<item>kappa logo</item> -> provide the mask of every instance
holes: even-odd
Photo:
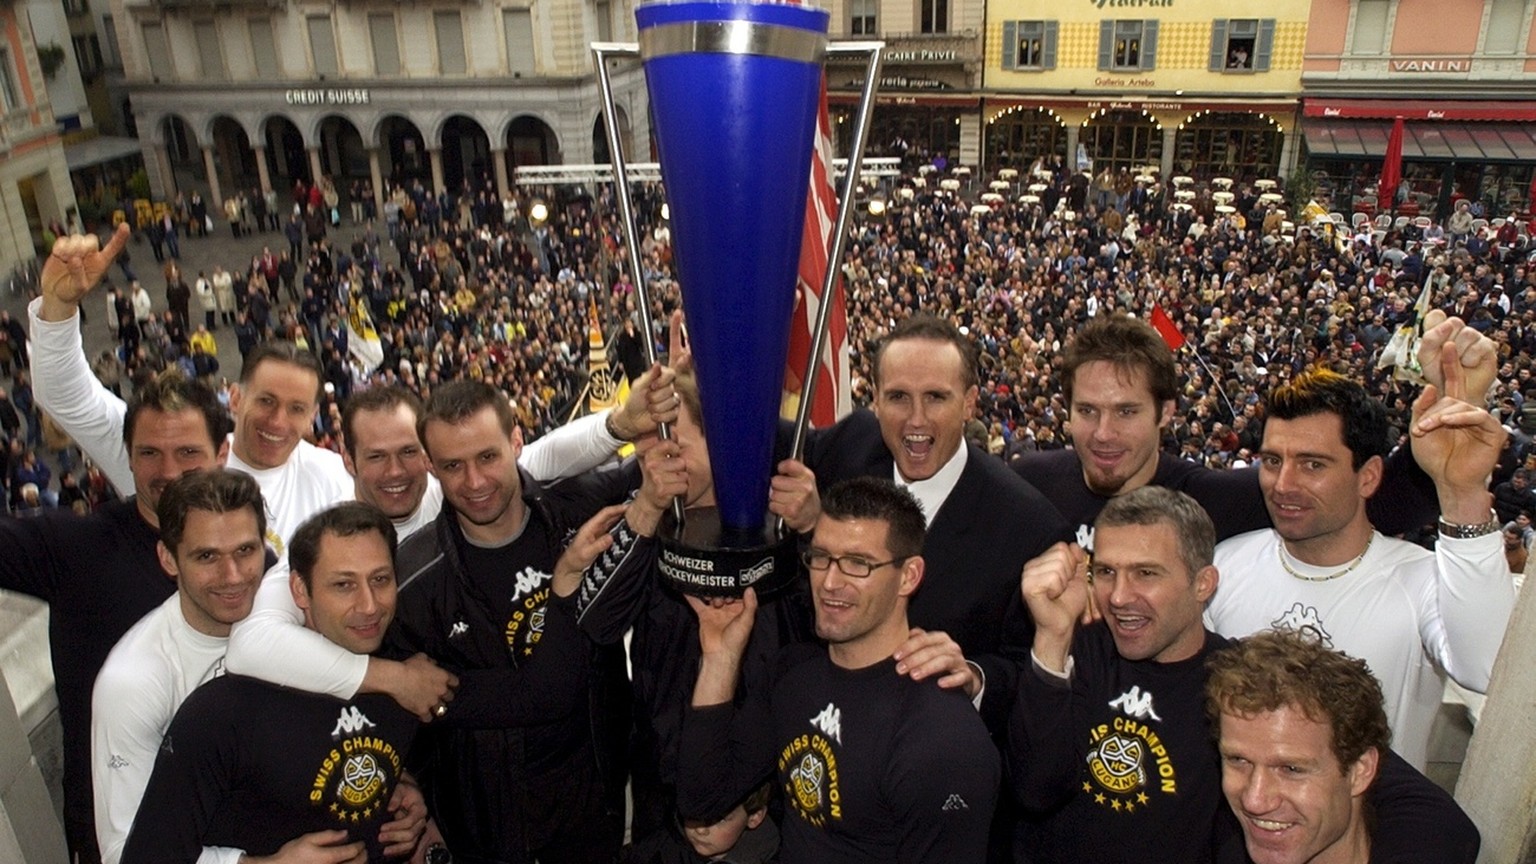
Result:
[[[461,620],[454,623],[451,627],[448,638],[452,639],[463,635],[467,633],[468,629],[467,623]]]
[[[814,727],[821,730],[827,737],[841,745],[840,727],[841,711],[830,701],[827,706],[809,721]]]
[[[941,808],[942,811],[956,811],[969,809],[967,802],[958,793],[952,793],[947,798]]]
[[[1130,716],[1145,719],[1149,718],[1161,722],[1161,718],[1153,708],[1153,694],[1149,691],[1143,693],[1138,686],[1134,685],[1127,691],[1108,703],[1109,707],[1117,709]]]
[[[549,575],[536,570],[531,567],[526,567],[516,575],[516,582],[511,599],[515,605],[521,599],[540,589],[550,579]]]
[[[113,754],[107,766],[112,769],[120,769],[126,767],[130,764],[128,760],[123,757],[119,754]]]
[[[1076,539],[1077,545],[1086,551],[1091,552],[1093,548],[1094,534],[1094,530],[1093,526],[1086,524],[1081,524],[1077,530],[1076,535]]]
[[[365,728],[372,728],[377,725],[361,713],[360,709],[355,706],[346,706],[341,711],[336,725],[331,734],[332,739],[339,739],[344,735],[353,735]]]
[[[1306,606],[1298,601],[1289,609],[1273,621],[1270,626],[1277,630],[1288,630],[1298,632],[1308,629],[1313,631],[1321,637],[1325,645],[1332,645],[1331,636],[1322,625],[1318,608],[1311,606]]]

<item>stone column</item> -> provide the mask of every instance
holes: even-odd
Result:
[[[1077,173],[1077,153],[1081,124],[1072,122],[1068,122],[1066,126],[1066,163],[1070,173]]]
[[[378,148],[367,148],[367,154],[371,181],[373,189],[375,204],[375,211],[382,220],[385,197],[385,189],[383,185],[383,180]]]
[[[1178,129],[1176,125],[1166,124],[1162,130],[1162,152],[1160,164],[1162,179],[1166,182],[1172,176],[1175,156]]]
[[[493,148],[491,152],[498,194],[501,198],[506,199],[509,189],[509,177],[507,168],[506,157],[507,152],[505,148]]]
[[[445,190],[445,184],[441,148],[430,148],[428,152],[433,184],[431,192],[435,195]]]
[[[217,172],[213,149],[213,145],[204,145],[202,149],[205,170],[209,187],[209,202],[210,213],[217,211],[222,211],[223,205],[221,189]]]
[[[311,185],[319,183],[323,175],[318,146],[306,147],[311,173]]]
[[[962,165],[974,166],[976,172],[975,177],[979,182],[985,172],[980,164],[981,156],[981,119],[979,113],[967,113],[960,116],[959,160]]]
[[[1296,169],[1295,160],[1300,156],[1296,143],[1300,130],[1298,125],[1293,124],[1291,128],[1282,133],[1282,148],[1278,167],[1279,179],[1283,182]]]
[[[267,161],[267,151],[265,146],[259,146],[254,148],[260,187],[263,194],[267,193],[272,189]]]
[[[1530,718],[1528,708],[1536,696],[1536,592],[1522,590],[1506,629],[1506,635],[1493,669],[1487,700],[1469,744],[1455,791],[1456,800],[1473,820],[1483,838],[1478,864],[1495,864],[1531,860],[1531,850],[1536,847],[1536,813],[1528,803],[1536,799],[1536,752],[1530,745]],[[1530,584],[1536,561],[1535,555],[1526,564],[1526,583]]]

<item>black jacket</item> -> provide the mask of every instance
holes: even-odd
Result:
[[[530,513],[522,533],[503,548],[469,553],[502,557],[509,565],[494,572],[469,572],[463,536],[454,511],[446,505],[435,523],[408,538],[396,556],[401,591],[387,643],[393,651],[424,652],[460,678],[460,686],[446,716],[424,728],[412,757],[430,807],[453,851],[476,859],[521,862],[585,815],[569,804],[600,784],[605,804],[621,815],[625,767],[622,758],[629,721],[622,648],[596,646],[576,627],[573,598],[551,598],[549,577],[570,533],[605,504],[619,502],[632,479],[621,472],[601,472],[544,489],[523,473],[523,499]]]

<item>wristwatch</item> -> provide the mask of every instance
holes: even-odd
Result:
[[[1491,512],[1489,520],[1474,524],[1461,524],[1448,522],[1443,517],[1438,520],[1438,528],[1441,535],[1458,539],[1472,539],[1499,532],[1502,528],[1496,514]]]
[[[452,864],[453,860],[453,856],[446,846],[440,843],[433,843],[427,847],[424,860],[428,864]]]

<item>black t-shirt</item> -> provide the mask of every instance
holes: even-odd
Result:
[[[784,862],[983,862],[1001,769],[998,754],[978,714],[963,693],[898,674],[891,659],[854,671],[837,666],[820,645],[796,645],[784,650],[785,669],[767,700],[749,693],[740,709],[725,705],[689,710],[684,722],[679,785],[679,808],[683,815],[716,819],[772,770],[785,800],[781,855]]]
[[[1222,803],[1219,766],[1204,708],[1205,662],[1210,653],[1230,643],[1208,631],[1203,648],[1193,657],[1179,662],[1129,661],[1119,656],[1107,627],[1101,624],[1079,631],[1071,647],[1075,669],[1070,684],[1033,668],[1024,671],[1010,729],[1009,756],[1013,789],[1027,817],[1020,827],[1020,849],[1031,864],[1134,860],[1146,864],[1196,864],[1212,860],[1214,819]]]
[[[384,694],[366,694],[347,701],[296,691],[241,676],[223,676],[201,686],[183,703],[165,736],[121,860],[125,864],[197,861],[203,846],[239,847],[251,855],[270,855],[295,838],[315,831],[345,829],[351,841],[365,841],[371,861],[383,861],[378,829],[393,818],[387,808],[418,727],[417,719]]]

